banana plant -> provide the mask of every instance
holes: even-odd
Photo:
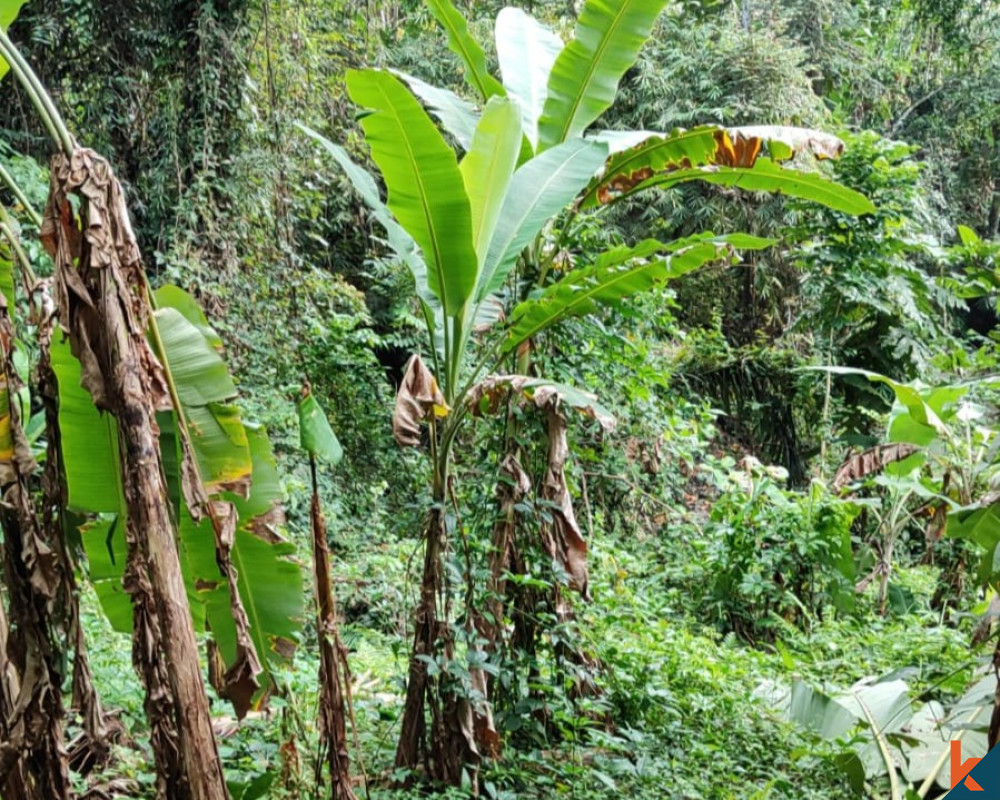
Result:
[[[270,666],[283,661],[294,648],[302,616],[302,568],[293,559],[294,547],[278,534],[282,494],[273,453],[264,429],[244,422],[238,408],[230,403],[237,390],[219,353],[221,342],[191,295],[169,284],[155,292],[159,356],[174,385],[190,436],[199,475],[219,513],[232,514],[231,558],[238,574],[235,582],[245,610],[247,628],[269,686],[274,686]],[[71,352],[68,342],[57,336],[50,351],[59,389],[59,420],[63,447],[69,510],[86,518],[79,529],[89,574],[106,615],[117,631],[132,632],[132,603],[123,587],[127,558],[125,542],[125,496],[121,473],[117,423],[112,416],[100,413],[81,383],[81,365]],[[211,519],[197,519],[183,491],[183,451],[178,432],[179,412],[160,412],[160,445],[167,485],[177,522],[183,575],[196,627],[211,634],[228,673],[240,660],[240,630],[232,612],[233,594],[226,576],[220,574]],[[238,678],[238,671],[216,688],[231,699],[242,717],[257,686]]]
[[[789,157],[805,149],[824,157],[838,154],[840,142],[821,133],[777,128],[732,130],[708,127],[670,133],[592,131],[592,127],[614,100],[619,82],[648,37],[667,0],[586,0],[569,43],[522,11],[506,7],[496,20],[499,79],[489,72],[483,48],[450,0],[428,0],[428,8],[447,33],[448,45],[463,63],[473,101],[408,75],[377,69],[351,70],[346,77],[349,96],[359,108],[364,137],[387,190],[384,202],[375,179],[338,145],[309,129],[344,171],[385,232],[388,246],[411,273],[427,329],[426,364],[420,356],[412,357],[397,396],[394,430],[401,446],[429,442],[433,502],[425,529],[424,569],[396,766],[413,769],[420,761],[422,745],[431,755],[432,777],[456,785],[495,749],[488,705],[472,668],[465,683],[453,676],[454,632],[438,606],[449,530],[447,517],[453,444],[466,416],[480,410],[486,382],[541,408],[539,392],[554,398],[551,413],[582,393],[516,375],[487,377],[513,356],[517,373],[526,373],[531,343],[565,319],[590,314],[712,262],[736,258],[736,251],[766,248],[774,242],[746,235],[701,234],[670,242],[651,240],[613,248],[555,277],[555,258],[560,249],[576,218],[594,213],[633,193],[694,180],[805,197],[850,214],[873,210],[865,197],[814,174],[787,167]],[[559,484],[564,456],[556,454],[554,483]],[[594,417],[592,396],[575,406]],[[447,721],[424,732],[426,717]]]

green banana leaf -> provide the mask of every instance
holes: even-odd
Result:
[[[250,635],[266,673],[270,678],[272,668],[289,659],[298,639],[304,614],[302,568],[294,559],[295,546],[277,536],[271,519],[280,508],[283,496],[271,446],[264,428],[247,424],[246,430],[253,467],[253,477],[248,498],[224,491],[218,498],[234,505],[239,519],[231,555],[238,577],[238,590],[250,624]],[[193,608],[197,607],[214,639],[225,662],[232,665],[237,653],[236,632],[232,617],[229,589],[216,564],[214,536],[210,520],[195,523],[185,511],[180,518],[179,533],[186,581]]]
[[[495,28],[496,46],[502,79],[509,96],[517,100],[520,105],[523,131],[534,150],[538,148],[538,123],[543,111],[547,95],[546,89],[553,66],[564,46],[563,39],[522,10],[507,6],[498,15]]]
[[[154,298],[157,307],[169,307],[180,313],[188,322],[194,325],[213,349],[221,352],[223,345],[222,339],[211,326],[196,299],[187,292],[172,284],[168,284],[161,287],[154,292]]]
[[[478,262],[483,263],[499,219],[501,208],[516,167],[522,139],[520,113],[516,103],[506,98],[494,97],[489,101],[478,126],[470,149],[459,165],[471,209],[473,242]]]
[[[87,572],[106,616],[115,630],[128,633],[132,628],[132,603],[122,585],[127,553],[125,538],[126,505],[120,470],[120,455],[117,423],[112,416],[98,411],[90,395],[81,385],[81,367],[71,351],[70,344],[57,331],[50,346],[50,361],[58,384],[60,436],[68,496],[68,512],[89,517],[78,529],[87,559]]]
[[[430,112],[440,123],[446,132],[450,134],[464,150],[469,151],[480,117],[479,113],[473,105],[450,90],[434,86],[412,75],[393,69],[392,73],[405,82],[410,89],[424,104]]]
[[[290,653],[303,617],[301,568],[291,558],[295,549],[272,530],[282,496],[277,470],[265,431],[242,423],[237,408],[224,402],[236,389],[213,344],[219,341],[191,297],[174,286],[157,292],[157,321],[164,364],[168,367],[186,416],[197,461],[213,499],[233,503],[239,519],[231,558],[239,574],[239,591],[251,623],[251,635],[265,666]],[[124,524],[127,514],[121,480],[118,432],[113,416],[98,413],[88,393],[80,385],[80,366],[67,343],[57,336],[50,353],[59,388],[59,415],[70,510],[91,517],[80,528],[90,576],[107,617],[118,631],[131,631],[132,607],[121,583],[126,559]],[[226,583],[219,572],[211,521],[194,522],[184,503],[180,485],[180,447],[173,413],[159,413],[161,456],[177,521],[182,567],[194,623],[199,630],[210,630],[230,664],[235,655],[235,635]]]
[[[768,159],[760,159],[751,168],[720,166],[677,170],[658,175],[644,181],[620,196],[627,196],[655,186],[664,189],[688,182],[697,181],[754,191],[761,191],[782,194],[816,202],[835,210],[854,215],[860,215],[875,212],[875,207],[869,199],[860,193],[824,178],[818,174],[782,167]]]
[[[607,141],[613,152],[602,175],[591,183],[580,202],[581,209],[610,203],[651,187],[669,188],[678,184],[696,180],[754,190],[784,193],[818,202],[846,213],[859,214],[874,212],[874,206],[862,195],[815,174],[779,166],[777,158],[786,159],[794,153],[808,151],[820,158],[836,157],[843,145],[837,138],[815,130],[787,127],[765,127],[728,130],[711,126],[662,134],[639,132],[598,132],[593,138]],[[765,145],[771,157],[759,157]]]
[[[239,409],[227,402],[237,393],[227,368],[212,344],[217,338],[192,297],[175,287],[156,293],[160,307],[155,311],[162,361],[180,401],[203,483],[212,500],[234,504],[238,521],[231,557],[238,575],[238,592],[250,624],[250,635],[267,672],[280,654],[288,654],[296,638],[302,611],[302,586],[299,566],[288,559],[295,549],[264,525],[280,510],[282,492],[269,442],[263,429],[243,424]],[[217,565],[215,536],[210,519],[194,520],[186,507],[181,486],[181,447],[173,414],[161,415],[161,449],[170,495],[177,514],[182,562],[194,618],[212,632],[224,660],[231,664],[236,657],[236,636],[230,601],[230,588]]]
[[[311,455],[324,460],[333,465],[339,464],[343,457],[343,450],[326,416],[314,395],[310,393],[303,397],[298,404],[298,413],[301,447]]]
[[[937,394],[935,403],[929,402],[930,392],[922,392],[919,386],[899,382],[881,374],[858,368],[828,366],[815,368],[832,374],[863,377],[874,383],[882,383],[891,388],[895,396],[898,408],[894,411],[889,429],[889,441],[914,444],[921,447],[927,447],[946,429],[941,417],[945,412],[946,403],[958,399],[968,390],[960,388],[957,394],[950,390],[957,387],[946,387],[949,391],[934,390]]]
[[[16,18],[21,8],[28,0],[0,0],[0,29],[7,31]],[[0,57],[0,79],[9,71],[9,65],[3,57]]]
[[[733,248],[759,249],[772,245],[774,241],[745,235],[723,236],[702,234],[668,243],[648,239],[634,247],[620,246],[600,256],[593,265],[571,271],[536,297],[519,304],[512,313],[506,338],[502,346],[502,353],[511,352],[520,344],[566,318],[588,314],[600,307],[629,297],[687,273],[710,261],[732,257]]]
[[[236,387],[222,358],[203,333],[176,309],[162,305],[154,314],[163,351],[159,353],[181,404],[202,481],[208,493],[213,494],[224,488],[243,490],[250,482],[252,467],[245,431],[237,408],[228,402],[237,395]]]
[[[485,55],[481,46],[469,33],[467,21],[449,0],[427,0],[427,5],[432,14],[446,32],[450,49],[462,60],[465,70],[465,79],[484,102],[492,96],[504,94],[504,87],[488,72]]]
[[[581,135],[612,103],[617,93],[619,81],[635,61],[641,48],[648,38],[659,14],[667,4],[667,0],[587,0],[581,12],[573,39],[560,53],[552,68],[547,87],[547,97],[538,127],[540,151]]]
[[[605,144],[578,139],[561,144],[530,160],[516,171],[510,184],[479,280],[476,296],[477,302],[482,301],[501,286],[524,248],[531,243],[549,220],[565,208],[588,183],[604,163],[607,152]]]
[[[705,126],[685,130],[678,129],[667,135],[657,135],[646,132],[598,132],[593,138],[601,140],[611,139],[608,143],[612,153],[601,176],[592,182],[580,202],[580,207],[585,209],[597,206],[600,198],[615,182],[624,180],[631,183],[637,175],[716,164],[717,137],[723,130],[714,126]],[[622,143],[618,141],[618,135],[626,137]]]
[[[473,244],[471,211],[462,176],[455,155],[420,104],[399,80],[387,72],[375,70],[348,71],[347,82],[350,95],[355,104],[373,111],[361,119],[374,160],[379,167],[388,187],[388,205],[396,219],[420,246],[427,266],[427,287],[439,299],[446,319],[455,316],[463,307],[476,287],[478,264]]]

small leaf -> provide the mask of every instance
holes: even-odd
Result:
[[[322,459],[333,465],[339,464],[343,457],[343,450],[323,411],[314,395],[306,389],[298,405],[298,411],[301,446],[314,457]]]

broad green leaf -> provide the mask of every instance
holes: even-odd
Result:
[[[580,204],[584,208],[610,203],[653,185],[665,188],[691,180],[703,180],[757,190],[782,192],[814,200],[850,213],[865,213],[875,210],[863,196],[815,175],[781,167],[775,163],[799,152],[808,152],[819,158],[834,158],[842,151],[843,143],[835,136],[811,129],[774,126],[762,126],[727,129],[709,126],[685,130],[678,129],[670,134],[652,134],[641,132],[597,132],[593,137],[608,141],[612,154],[602,175],[590,185]],[[760,156],[766,146],[771,158]],[[719,177],[702,177],[706,174]]]
[[[203,406],[228,400],[236,396],[237,391],[226,364],[202,332],[177,309],[168,306],[157,309],[154,315],[162,344],[169,362],[169,372],[173,378],[181,404]]]
[[[893,680],[855,687],[837,699],[861,720],[869,721],[870,714],[870,725],[882,734],[894,733],[898,731],[910,721],[913,713],[907,684],[901,680]]]
[[[502,352],[510,352],[519,345],[561,320],[590,313],[599,308],[650,289],[689,272],[710,261],[731,257],[733,248],[727,237],[703,234],[668,243],[648,239],[634,247],[620,246],[600,256],[593,265],[571,271],[556,283],[546,288],[541,294],[518,305],[511,314],[507,337],[502,347]],[[739,240],[743,246],[767,247],[774,241],[742,235]]]
[[[28,0],[0,0],[0,29],[7,31],[18,15],[21,8]]]
[[[969,247],[979,244],[981,240],[974,230],[964,225],[958,225],[957,228],[961,242],[964,246]]]
[[[363,168],[354,162],[343,148],[335,144],[320,134],[305,126],[300,124],[299,128],[318,142],[331,154],[386,232],[389,245],[396,254],[409,268],[414,278],[417,292],[423,301],[434,305],[438,303],[437,298],[432,294],[428,285],[427,268],[419,249],[413,238],[396,220],[387,206],[382,202],[379,190],[373,177]]]
[[[59,403],[58,415],[69,511],[84,515],[97,515],[80,525],[79,531],[87,561],[87,571],[105,614],[114,628],[123,633],[132,629],[132,604],[122,585],[127,553],[125,534],[127,511],[120,471],[120,455],[117,423],[112,416],[98,411],[90,395],[80,384],[81,368],[67,341],[57,334],[53,338],[50,349],[51,365],[57,380]]]
[[[428,8],[447,34],[450,49],[462,60],[465,70],[464,76],[467,82],[477,93],[482,100],[488,100],[492,95],[504,95],[504,88],[487,70],[485,55],[481,46],[469,33],[467,21],[449,0],[426,0]]]
[[[862,376],[873,382],[885,384],[893,390],[900,410],[895,410],[889,428],[889,441],[914,444],[923,447],[930,445],[945,427],[938,414],[925,400],[920,390],[915,386],[898,382],[883,375],[862,369],[843,367],[821,367],[822,370],[833,374]],[[946,400],[953,395],[945,391],[936,397],[943,407]]]
[[[304,613],[302,571],[300,564],[294,560],[295,545],[279,538],[273,528],[275,520],[270,519],[280,507],[283,494],[272,449],[266,431],[262,427],[247,425],[247,432],[253,464],[253,475],[250,494],[247,499],[226,493],[222,497],[235,505],[239,519],[231,558],[239,576],[239,592],[250,623],[252,640],[265,667],[285,661],[298,639]],[[224,659],[230,664],[236,653],[235,631],[230,613],[228,589],[223,582],[204,594],[208,621]]]
[[[301,399],[298,405],[298,412],[301,447],[315,457],[320,458],[334,465],[340,462],[343,456],[343,450],[326,416],[315,397],[310,393]]]
[[[175,308],[161,307],[154,313],[158,331],[159,354],[179,397],[202,482],[212,500],[231,504],[237,513],[237,528],[230,555],[237,574],[238,587],[231,587],[218,568],[216,533],[209,518],[196,522],[185,505],[185,494],[181,489],[181,445],[177,437],[177,420],[170,414],[161,415],[161,450],[171,498],[176,510],[185,579],[195,622],[204,624],[218,642],[223,658],[231,665],[236,657],[236,636],[230,592],[236,590],[249,622],[251,639],[266,668],[277,654],[276,641],[294,642],[301,613],[301,575],[297,565],[285,558],[295,550],[270,528],[280,514],[281,488],[269,443],[264,430],[243,424],[238,407],[225,403],[236,394],[228,369],[205,335]],[[180,291],[169,294],[191,313],[187,297]]]
[[[542,114],[547,94],[546,89],[552,68],[565,43],[558,35],[521,10],[513,7],[506,7],[497,15],[495,31],[497,52],[503,83],[510,97],[515,98],[520,105],[522,128],[532,147],[538,149],[538,123]]]
[[[457,314],[475,289],[478,267],[472,236],[471,210],[455,155],[413,95],[392,74],[374,70],[352,71],[347,76],[349,92],[354,103],[374,111],[361,120],[375,161],[379,166],[388,187],[388,205],[399,222],[419,245],[428,267],[427,282],[431,292],[440,300],[446,318]]]
[[[172,284],[168,284],[161,287],[154,292],[154,298],[157,307],[170,307],[177,311],[203,335],[212,348],[216,350],[221,350],[223,345],[222,339],[212,327],[196,299],[189,293]]]
[[[122,633],[131,633],[133,626],[133,609],[131,599],[125,590],[122,582],[127,554],[124,537],[124,516],[114,515],[101,515],[81,525],[79,531],[87,561],[87,577],[94,588],[103,611],[113,629]]]
[[[951,538],[963,539],[974,543],[986,550],[988,557],[992,559],[995,550],[1000,543],[1000,503],[994,502],[984,506],[978,505],[968,508],[957,509],[948,515],[946,535]]]
[[[480,117],[479,113],[473,105],[450,90],[433,86],[416,77],[397,70],[390,71],[405,82],[413,93],[426,105],[428,109],[450,135],[454,137],[464,151],[470,149]]]
[[[480,277],[476,297],[479,302],[501,286],[520,254],[535,238],[550,219],[564,209],[599,170],[606,157],[606,146],[600,143],[576,140],[553,148],[527,162],[516,171],[507,192],[496,229]]]
[[[768,159],[760,159],[752,168],[721,166],[675,170],[650,178],[614,199],[618,199],[654,187],[665,189],[681,184],[696,181],[748,190],[782,194],[816,202],[835,210],[854,215],[873,213],[876,207],[862,194],[816,174],[779,166]]]
[[[6,301],[9,314],[13,319],[16,300],[15,281],[15,270],[13,261],[5,257],[0,250],[0,292]]]
[[[212,403],[205,406],[189,406],[185,408],[185,413],[188,432],[198,464],[200,474],[205,487],[210,494],[225,488],[241,487],[250,476],[250,465],[247,436],[239,408],[235,405]]]
[[[552,68],[547,87],[547,97],[539,124],[539,149],[544,150],[582,134],[613,102],[621,78],[634,63],[659,14],[667,4],[667,0],[587,0],[580,14],[573,40],[560,53]]]
[[[163,351],[158,353],[179,398],[192,447],[202,481],[209,495],[226,488],[246,487],[252,468],[246,435],[238,408],[228,403],[238,393],[225,363],[204,334],[175,308],[165,306],[155,310],[154,315]],[[173,299],[184,300],[183,294],[171,293]]]
[[[280,539],[267,529],[268,519],[280,505],[282,496],[277,470],[264,428],[248,425],[246,431],[253,460],[253,475],[248,498],[223,491],[215,497],[234,504],[239,519],[231,555],[238,577],[240,597],[249,621],[251,638],[267,674],[280,657],[275,645],[280,640],[291,644],[296,641],[303,613],[301,568],[289,557],[294,556],[294,546]],[[224,661],[230,665],[236,657],[236,631],[233,623],[228,583],[218,568],[214,531],[207,517],[196,524],[185,510],[179,514],[178,536],[185,582],[195,624],[201,630],[208,630],[217,643]],[[172,501],[176,506],[182,502],[179,485],[179,449],[174,421],[168,414],[161,422],[161,450]]]
[[[946,758],[943,767],[939,770],[942,755],[946,750],[950,752],[951,740],[960,738],[960,733],[953,736],[945,721],[948,715],[943,706],[936,701],[929,701],[917,712],[907,725],[907,738],[915,742],[915,746],[903,744],[903,751],[906,756],[904,771],[904,775],[909,782],[919,784],[930,775],[935,774],[938,785],[945,789],[950,788],[950,758]],[[963,742],[963,759],[969,757],[982,757],[985,753],[985,741],[981,752],[971,752],[967,742]]]
[[[81,366],[71,351],[69,342],[57,333],[53,338],[50,350],[51,363],[58,382],[60,434],[66,475],[69,509],[83,513],[123,514],[125,507],[120,471],[119,441],[117,423],[112,416],[98,411],[90,395],[80,384]],[[119,534],[121,553],[124,559],[124,536]]]
[[[827,740],[834,740],[842,736],[857,724],[857,716],[835,698],[814,689],[802,681],[796,681],[792,686],[788,716],[792,721],[812,731]]]
[[[7,31],[16,18],[21,8],[28,0],[0,0],[0,29]],[[9,65],[3,57],[0,57],[0,79],[9,71]]]
[[[508,188],[514,175],[522,139],[519,110],[516,103],[505,98],[494,97],[489,102],[478,125],[471,148],[459,166],[469,200],[472,220],[473,243],[480,265],[484,262]]]

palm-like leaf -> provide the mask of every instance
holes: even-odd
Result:
[[[650,33],[658,15],[667,4],[667,0],[588,0],[580,15],[573,40],[561,52],[551,70],[544,109],[539,125],[539,149],[543,150],[582,134],[613,102],[621,78],[633,64]]]
[[[434,86],[416,77],[397,70],[391,72],[405,82],[410,89],[424,104],[431,113],[464,150],[470,149],[480,116],[476,108],[469,102],[450,90]]]
[[[834,157],[843,147],[839,140],[821,132],[798,128],[762,127],[727,130],[715,127],[701,127],[689,130],[678,130],[668,135],[643,133],[616,135],[608,131],[597,135],[600,139],[609,138],[614,142],[612,154],[602,175],[589,186],[580,203],[581,209],[607,204],[655,186],[665,189],[685,182],[700,181],[752,190],[783,193],[818,202],[838,210],[854,214],[870,213],[875,208],[863,195],[815,174],[779,166],[774,159],[787,158],[799,151],[807,151],[822,157]],[[760,157],[766,145],[772,158]]]
[[[519,108],[515,103],[505,98],[491,98],[477,127],[471,148],[459,166],[471,209],[473,242],[479,264],[483,262],[495,230],[503,202],[514,173],[522,140]]]
[[[497,52],[503,83],[509,95],[517,100],[521,109],[523,130],[533,149],[538,147],[538,122],[542,114],[547,95],[546,89],[553,65],[564,46],[562,39],[556,34],[519,9],[508,7],[503,9],[497,17],[495,31]]]
[[[496,290],[503,282],[522,250],[531,243],[549,220],[565,208],[594,176],[604,162],[606,155],[605,144],[578,139],[559,145],[532,159],[518,169],[510,184],[480,277],[476,299],[480,301]]]
[[[481,46],[469,33],[466,20],[449,0],[427,0],[427,4],[432,14],[446,32],[450,48],[462,61],[465,68],[465,79],[484,101],[495,95],[504,95],[503,86],[487,71],[485,55]]]
[[[419,245],[428,267],[427,282],[430,291],[440,300],[445,317],[452,317],[460,310],[475,289],[478,263],[473,245],[471,211],[463,180],[455,155],[420,104],[399,80],[388,73],[376,70],[348,72],[348,88],[354,102],[373,111],[361,120],[375,161],[382,173],[388,188],[388,205],[398,221]]]
[[[747,190],[782,194],[816,202],[835,210],[854,215],[868,214],[875,211],[875,207],[867,197],[838,183],[828,180],[817,174],[783,168],[767,159],[756,162],[753,168],[733,167],[716,167],[677,171],[653,178],[640,184],[628,194],[654,187],[665,189],[684,183],[698,181]]]
[[[687,273],[711,261],[732,256],[733,248],[758,249],[772,245],[774,241],[745,235],[715,236],[711,234],[702,234],[668,243],[648,239],[634,247],[620,246],[600,256],[593,265],[571,271],[560,280],[545,289],[538,297],[525,301],[514,309],[502,349],[505,353],[564,319],[591,313],[601,306],[612,304]]]
[[[6,31],[16,18],[21,8],[28,0],[0,0],[0,30]],[[0,57],[0,79],[9,71],[9,65],[3,57]]]

